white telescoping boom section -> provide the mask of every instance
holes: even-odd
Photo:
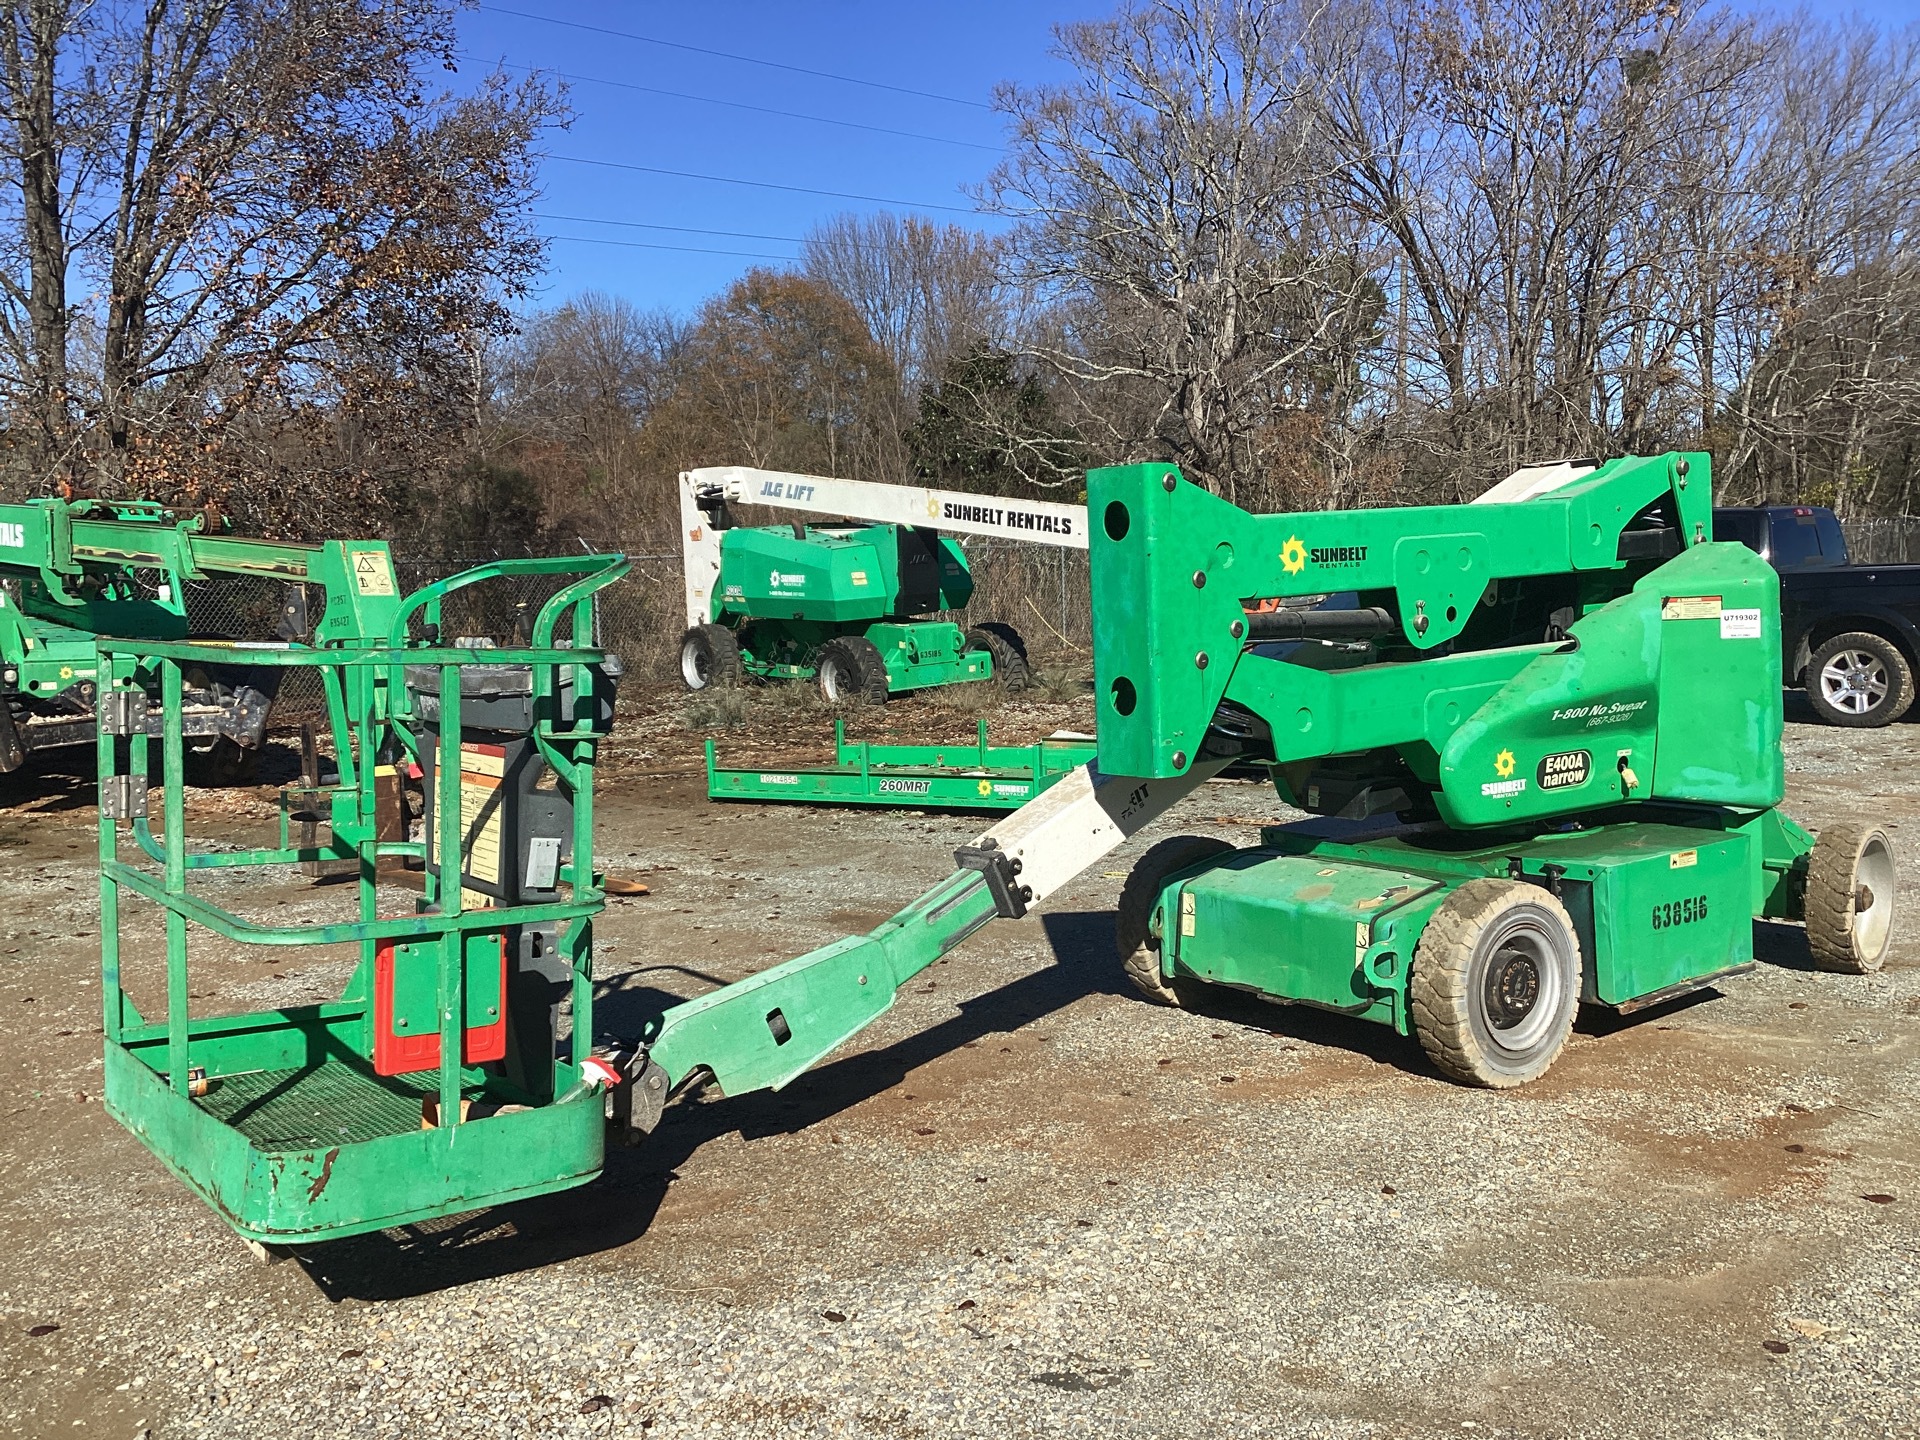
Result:
[[[688,626],[711,623],[711,595],[720,570],[720,533],[715,530],[700,503],[758,504],[877,523],[890,523],[1084,550],[1089,546],[1085,506],[764,470],[748,466],[703,467],[680,474],[680,507]]]

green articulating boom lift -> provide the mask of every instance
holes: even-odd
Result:
[[[690,690],[750,680],[812,680],[830,703],[881,703],[892,693],[997,678],[1010,690],[1024,689],[1029,681],[1025,643],[1012,625],[991,620],[964,627],[933,613],[965,608],[975,589],[967,558],[952,532],[1081,550],[1087,547],[1085,507],[735,467],[710,467],[681,474],[682,535],[688,626],[681,647],[681,676]],[[748,504],[842,517],[830,523],[747,527],[736,522],[734,507]]]
[[[1803,920],[1816,964],[1861,973],[1881,965],[1890,941],[1896,886],[1888,838],[1872,825],[1834,825],[1816,840],[1778,811],[1784,788],[1777,576],[1745,547],[1711,542],[1709,457],[1674,454],[1526,467],[1468,506],[1252,516],[1157,464],[1098,470],[1089,477],[1098,755],[956,853],[956,871],[870,934],[842,940],[672,1008],[588,1066],[576,1026],[552,1107],[603,1077],[629,1139],[654,1128],[669,1097],[703,1081],[730,1095],[789,1083],[889,1008],[900,986],[997,917],[1019,918],[1231,763],[1268,765],[1279,796],[1312,818],[1267,829],[1253,848],[1179,836],[1149,848],[1124,885],[1115,927],[1122,965],[1147,996],[1176,1005],[1211,983],[1364,1018],[1413,1036],[1448,1078],[1489,1088],[1524,1084],[1553,1063],[1582,1001],[1625,1013],[1749,968],[1756,918]],[[358,1206],[329,1211],[325,1176],[350,1160],[348,1146],[300,1133],[254,1162],[278,1201],[271,1225],[227,1214],[251,1239],[299,1242],[426,1217],[530,1192],[527,1162],[490,1187],[439,1183],[446,1137],[393,1150],[405,1196],[357,1189]],[[407,982],[439,1018],[440,1068],[427,1077],[443,1103],[507,1092],[489,1067],[457,1072],[451,1056],[464,1012],[458,955],[442,941],[437,976]],[[193,1035],[181,1033],[164,1079],[159,1029],[146,1027],[148,1085],[185,1089]],[[503,1160],[541,1122],[510,1113],[471,1121]],[[599,1164],[583,1131],[538,1184],[549,1189],[586,1178]],[[581,963],[578,909],[564,951]],[[346,996],[340,1025],[368,1024]],[[241,1099],[262,1083],[232,1072]]]
[[[333,541],[310,545],[209,533],[205,515],[181,515],[149,502],[44,499],[0,507],[0,577],[15,582],[14,595],[0,587],[0,774],[18,768],[32,751],[94,742],[97,681],[94,646],[98,636],[178,642],[188,640],[187,585],[217,576],[276,580],[288,586],[271,634],[241,638],[287,641],[314,635],[327,642],[384,632],[384,620],[398,600],[388,547],[385,541]],[[186,736],[212,744],[232,778],[242,778],[257,756],[271,709],[276,671],[248,664],[249,655],[211,649],[187,674],[182,722]],[[307,586],[317,587],[325,603],[310,615]]]

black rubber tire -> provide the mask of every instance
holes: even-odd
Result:
[[[1144,995],[1160,1004],[1184,1008],[1201,982],[1175,976],[1171,981],[1161,971],[1161,940],[1149,932],[1150,917],[1168,877],[1174,873],[1233,852],[1236,847],[1216,837],[1178,836],[1157,842],[1135,864],[1124,883],[1116,908],[1115,931],[1116,950],[1128,979]]]
[[[819,651],[816,663],[816,683],[822,698],[831,704],[884,705],[888,698],[888,678],[880,650],[864,636],[843,636],[827,642]]]
[[[1814,964],[1824,971],[1853,974],[1873,974],[1882,968],[1891,945],[1897,890],[1891,843],[1881,828],[1844,822],[1822,827],[1807,865],[1804,912],[1809,948]],[[1859,907],[1863,888],[1867,892],[1868,908]]]
[[[983,622],[966,631],[963,651],[984,651],[991,655],[995,676],[1007,691],[1016,693],[1029,689],[1033,683],[1024,640],[1013,627],[1002,622]]]
[[[1882,636],[1869,632],[1849,632],[1830,637],[1813,652],[1805,673],[1805,692],[1816,714],[1827,723],[1848,728],[1876,728],[1896,721],[1912,707],[1915,697],[1915,680],[1912,666],[1898,646]],[[1879,669],[1885,696],[1863,709],[1848,709],[1828,696],[1822,677],[1827,664],[1848,653],[1871,658],[1866,670]]]
[[[196,769],[209,787],[227,787],[250,786],[258,783],[264,747],[244,747],[225,736],[219,736],[197,759]]]
[[[1410,983],[1411,1016],[1414,1031],[1427,1055],[1444,1074],[1459,1083],[1486,1088],[1511,1088],[1536,1079],[1550,1067],[1570,1033],[1580,997],[1580,954],[1573,922],[1559,900],[1542,888],[1517,881],[1487,878],[1470,881],[1456,889],[1427,924],[1416,947]],[[1532,1001],[1512,1024],[1496,1026],[1494,992],[1500,976],[1521,977],[1533,971]],[[1517,958],[1525,968],[1508,963],[1495,973],[1492,962],[1503,954]],[[1502,1031],[1518,1031],[1511,1046],[1500,1039]]]
[[[733,688],[743,683],[745,676],[738,640],[733,631],[723,625],[704,624],[692,627],[684,633],[681,648],[681,676],[688,689],[694,691],[712,688]]]

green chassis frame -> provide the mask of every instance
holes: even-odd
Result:
[[[846,741],[844,720],[835,720],[835,760],[832,766],[721,768],[714,738],[705,741],[708,794],[712,799],[934,807],[996,811],[1016,809],[1095,757],[1096,745],[1092,739],[1044,739],[1028,746],[989,746],[987,721],[982,719],[974,746],[896,745]]]
[[[600,1170],[604,1149],[604,1095],[581,1075],[592,1038],[592,919],[604,905],[599,877],[591,871],[597,694],[588,668],[606,661],[600,649],[554,644],[555,625],[569,616],[575,636],[591,635],[593,594],[628,570],[623,556],[497,561],[428,586],[403,602],[384,646],[359,650],[248,649],[247,664],[320,668],[336,744],[335,835],[325,847],[290,846],[284,813],[278,847],[231,853],[189,853],[184,838],[182,667],[208,658],[206,645],[104,640],[99,645],[103,702],[157,681],[164,716],[159,744],[164,837],[155,837],[142,814],[151,743],[143,730],[113,724],[111,703],[103,703],[98,755],[103,799],[99,823],[106,1108],[248,1239],[262,1243],[314,1241],[419,1221],[579,1184]],[[438,666],[443,719],[438,754],[437,853],[461,855],[460,670],[472,664],[532,666],[536,745],[574,801],[573,857],[558,873],[572,894],[560,903],[465,909],[461,888],[428,871],[422,912],[384,918],[377,913],[375,875],[381,856],[423,856],[422,843],[374,841],[374,760],[389,742],[418,754],[402,667]],[[550,1101],[469,1123],[461,1100],[529,1104],[492,1072],[462,1063],[466,937],[539,923],[566,927],[559,946],[571,966],[571,1044],[554,1061]],[[250,1014],[189,1016],[189,924],[238,943],[267,946],[358,945],[360,962],[339,1001]],[[212,869],[280,865],[344,855],[359,860],[357,921],[284,927],[250,920],[191,892],[189,877]],[[439,1070],[389,1077],[372,1072],[374,946],[384,939],[438,946]],[[502,575],[581,574],[541,607],[528,648],[485,650],[406,646],[407,622],[416,611],[437,627],[445,594]],[[166,937],[166,1018],[147,1021],[122,987],[120,917],[123,890],[163,907]],[[122,860],[116,810],[126,813],[139,848],[154,865]],[[439,1125],[422,1129],[422,1100],[437,1100]],[[557,714],[566,677],[573,681],[573,715]]]

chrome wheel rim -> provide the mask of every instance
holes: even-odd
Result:
[[[844,684],[837,661],[829,660],[821,666],[819,673],[821,691],[829,702],[838,702],[842,697]]]
[[[689,640],[683,644],[681,660],[683,679],[689,688],[697,690],[707,686],[710,676],[707,656],[697,642]]]
[[[1529,917],[1519,916],[1494,938],[1479,992],[1488,1036],[1497,1049],[1509,1057],[1524,1057],[1548,1035],[1564,1003],[1565,979],[1553,941],[1544,926]]]
[[[1864,650],[1848,649],[1837,652],[1823,664],[1819,678],[1823,698],[1835,709],[1849,714],[1865,715],[1885,702],[1890,689],[1890,682],[1886,666],[1878,656]]]
[[[1852,924],[1852,933],[1856,956],[1871,964],[1883,954],[1890,937],[1895,890],[1894,863],[1886,837],[1876,831],[1868,836],[1856,861],[1854,871],[1855,911]],[[1869,902],[1863,909],[1859,903],[1864,897]]]

